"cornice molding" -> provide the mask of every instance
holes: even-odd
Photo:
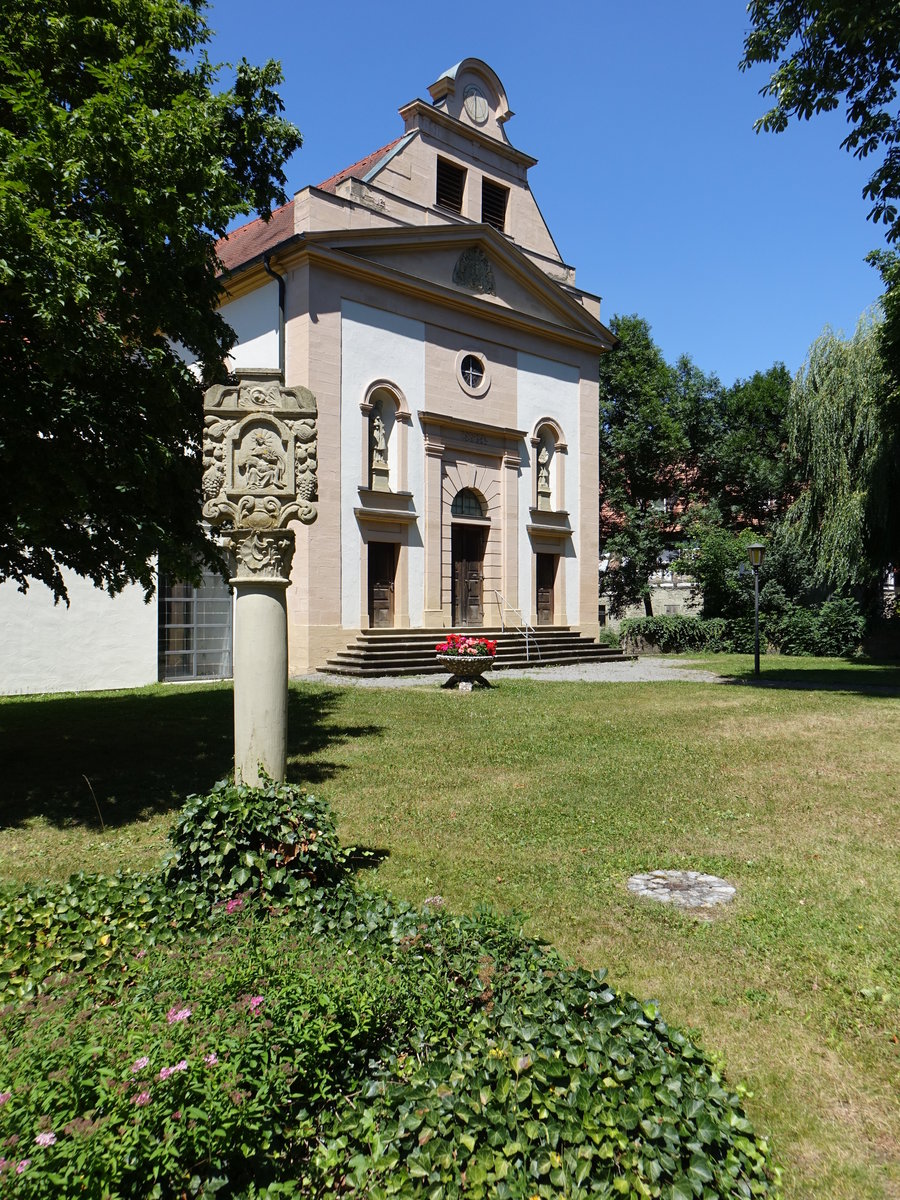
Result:
[[[581,328],[564,325],[510,308],[416,276],[411,276],[385,265],[322,243],[312,243],[305,240],[287,247],[283,255],[274,250],[269,257],[280,267],[291,269],[306,261],[330,268],[350,276],[381,284],[418,300],[427,299],[456,310],[468,311],[479,319],[546,337],[551,340],[593,351],[609,349],[615,344],[614,335],[585,310],[575,314],[567,305],[547,305],[556,308],[561,314],[577,321]],[[548,280],[546,285],[551,288],[559,286]]]
[[[537,159],[472,127],[465,124],[420,99],[416,99],[397,110],[407,126],[407,133],[417,129],[421,132],[421,126],[409,125],[413,118],[417,117],[432,121],[440,127],[455,134],[465,141],[473,142],[481,148],[492,152],[527,169],[537,164]]]

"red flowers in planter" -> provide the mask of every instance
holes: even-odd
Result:
[[[478,656],[495,657],[497,644],[495,640],[471,637],[465,637],[459,634],[451,633],[444,642],[438,643],[435,648],[437,654],[451,657],[464,656]]]

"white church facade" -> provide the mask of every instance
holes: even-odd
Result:
[[[297,526],[296,549],[287,596],[291,675],[313,671],[367,628],[473,629],[518,623],[565,625],[591,637],[597,635],[598,358],[615,340],[600,320],[600,299],[576,287],[574,269],[563,261],[528,185],[528,172],[535,160],[512,146],[504,128],[511,115],[502,83],[484,62],[467,58],[430,86],[430,101],[416,100],[399,109],[404,128],[397,139],[319,185],[301,190],[266,223],[258,219],[233,232],[219,247],[226,273],[223,314],[239,336],[230,365],[235,374],[309,388],[317,404],[317,521]],[[207,678],[228,673],[230,599],[223,584],[193,590],[162,579],[158,601],[147,605],[136,589],[112,599],[73,579],[70,609],[55,607],[34,585],[26,596],[0,585],[0,616],[5,644],[0,691],[7,693],[140,685],[161,678]]]

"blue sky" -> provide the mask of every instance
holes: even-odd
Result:
[[[511,143],[539,159],[529,181],[564,258],[576,267],[578,284],[603,296],[603,315],[636,312],[647,319],[667,360],[684,353],[727,383],[782,360],[793,373],[801,366],[810,343],[826,325],[849,332],[880,292],[878,275],[863,260],[868,250],[885,245],[882,229],[871,224],[861,190],[872,169],[838,147],[847,129],[842,112],[821,116],[778,135],[753,133],[753,121],[765,108],[758,91],[768,77],[766,71],[738,72],[747,17],[742,0],[647,0],[479,5],[394,5],[356,0],[310,5],[291,0],[214,0],[208,12],[214,59],[282,60],[286,114],[302,129],[304,145],[288,166],[288,192],[318,182],[403,132],[397,108],[415,97],[428,98],[427,87],[448,67],[470,54],[486,60],[500,76],[515,115],[506,127]]]

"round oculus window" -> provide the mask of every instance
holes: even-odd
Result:
[[[460,368],[460,372],[466,385],[474,391],[480,388],[484,380],[485,372],[483,362],[473,354],[467,354],[463,359]]]
[[[481,353],[462,350],[457,354],[455,366],[458,383],[461,389],[469,395],[478,398],[483,397],[488,391],[491,385],[491,378],[487,361]]]

